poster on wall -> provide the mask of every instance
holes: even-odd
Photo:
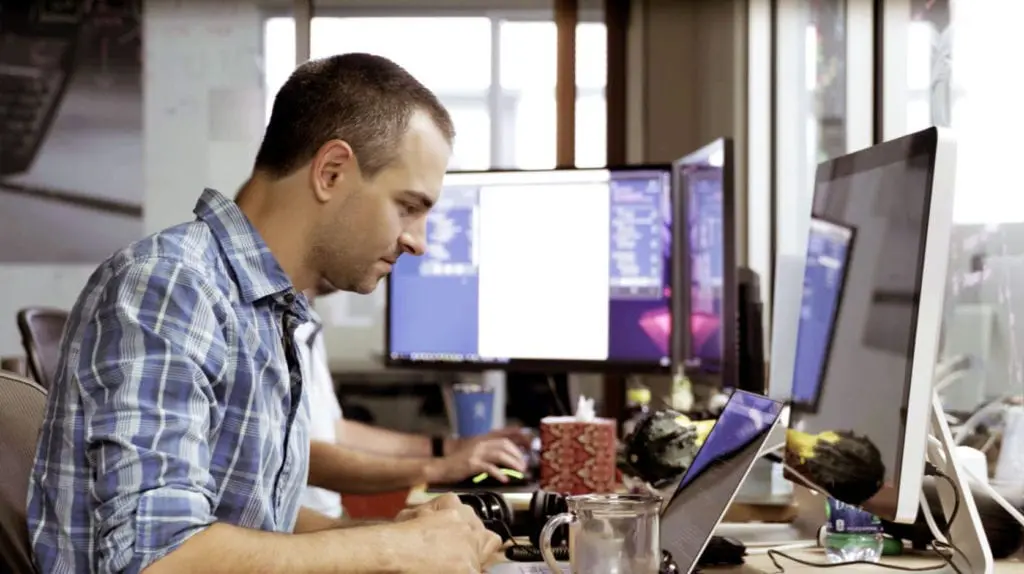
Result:
[[[0,264],[22,263],[35,264],[97,263],[143,234],[143,197],[142,0],[97,0],[82,2],[38,1],[0,4],[0,134]]]

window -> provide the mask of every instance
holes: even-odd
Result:
[[[418,79],[440,95],[456,94],[485,96],[490,84],[491,54],[491,28],[489,19],[482,17],[385,17],[351,18],[314,17],[311,24],[310,56],[314,59],[347,52],[367,52],[386,57],[400,64]]]
[[[1024,125],[1018,110],[1019,76],[1003,65],[1017,33],[1014,25],[1024,14],[1024,5],[1016,2],[992,4],[967,0],[938,0],[921,5],[901,3],[886,7],[885,49],[895,57],[885,59],[884,137],[890,139],[934,125],[953,128],[958,142],[957,189],[953,220],[967,224],[995,224],[1024,221],[1024,196],[1010,182],[1018,180],[1015,171],[1020,159],[1015,135]]]
[[[1020,330],[1016,312],[1020,308],[1022,267],[1020,254],[1024,253],[1024,198],[1019,181],[1020,144],[1018,135],[1024,127],[1024,117],[1020,112],[1020,74],[1012,67],[1024,6],[1021,2],[979,2],[975,0],[935,0],[927,2],[886,2],[883,36],[885,53],[883,108],[884,138],[890,139],[934,125],[951,127],[957,142],[957,158],[952,237],[943,323],[943,358],[969,353],[975,360],[971,370],[942,395],[945,408],[968,412],[988,400],[1009,393],[1020,393],[1023,376],[1020,349]]]
[[[797,316],[800,305],[816,167],[821,162],[870,145],[872,140],[873,102],[872,81],[873,3],[856,0],[773,0],[776,8],[772,35],[775,46],[776,93],[775,104],[775,171],[774,256],[771,335],[773,358],[770,376],[774,393],[780,380],[783,392],[793,377],[797,325],[788,319]]]
[[[774,34],[778,46],[777,65],[778,69],[776,123],[777,174],[776,243],[778,251],[803,256],[808,229],[804,219],[810,212],[815,167],[821,161],[846,152],[847,105],[846,1],[819,3],[808,0],[780,0],[778,24]]]
[[[500,83],[503,97],[515,102],[515,138],[511,156],[501,158],[501,164],[522,168],[544,169],[556,166],[556,69],[557,29],[553,22],[503,21],[500,26]],[[598,167],[606,164],[606,103],[604,92],[606,81],[606,33],[604,24],[587,22],[578,24],[576,43],[576,80],[577,84],[575,162],[578,167]]]
[[[556,27],[552,21],[511,19],[497,15],[488,17],[315,17],[311,23],[311,58],[356,51],[380,54],[399,63],[435,92],[451,113],[457,134],[451,169],[467,170],[497,167],[524,168],[549,168],[556,164]],[[605,27],[602,23],[584,22],[577,27],[577,56],[576,163],[581,167],[604,166],[606,159],[606,108],[604,90],[606,79],[606,46]],[[265,25],[265,81],[267,92],[267,117],[268,121],[274,96],[295,66],[295,27],[292,18],[270,18]],[[403,42],[392,41],[401,35]]]

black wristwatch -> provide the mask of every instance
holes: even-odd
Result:
[[[432,452],[432,456],[440,458],[445,456],[444,450],[445,438],[441,436],[435,436],[431,438]]]

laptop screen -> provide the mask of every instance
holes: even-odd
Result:
[[[671,552],[682,573],[691,571],[749,471],[758,458],[781,413],[782,403],[762,396],[735,390],[693,461],[682,477],[674,495],[661,514],[661,547]]]

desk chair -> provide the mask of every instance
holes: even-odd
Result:
[[[23,344],[28,359],[29,373],[44,389],[49,389],[54,377],[59,356],[61,339],[69,314],[64,310],[36,307],[23,309],[17,313],[17,321]]]
[[[0,371],[0,458],[3,462],[0,466],[0,570],[14,572],[35,572],[27,529],[26,504],[29,477],[33,463],[38,432],[42,423],[46,400],[46,391],[33,381],[9,372]]]

